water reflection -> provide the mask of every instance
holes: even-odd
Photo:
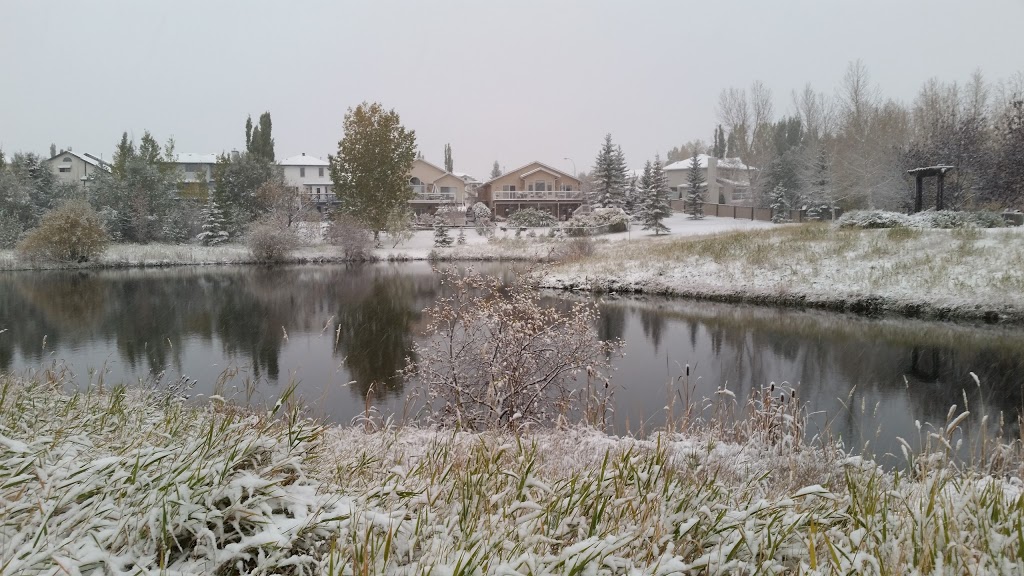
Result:
[[[85,381],[91,369],[106,371],[106,381],[172,380],[184,375],[198,380],[196,393],[211,394],[223,372],[238,370],[233,386],[255,390],[264,398],[275,398],[285,383],[293,380],[316,413],[344,423],[362,411],[370,383],[375,383],[373,400],[385,410],[403,410],[407,384],[396,376],[424,327],[421,310],[436,300],[443,290],[428,264],[411,265],[188,268],[144,270],[0,272],[0,371],[19,371],[63,359]],[[713,396],[718,386],[726,386],[742,400],[770,381],[794,383],[815,412],[812,431],[827,431],[856,447],[869,440],[889,448],[895,435],[916,438],[915,420],[942,423],[949,405],[969,402],[973,414],[1005,412],[1012,423],[1023,402],[1024,331],[992,327],[973,327],[899,320],[870,320],[829,314],[657,299],[604,297],[600,300],[599,337],[626,341],[625,356],[616,360],[616,432],[648,430],[662,425],[667,398],[685,384],[679,379],[689,364],[693,399]],[[567,307],[575,296],[547,294],[550,304]],[[483,271],[508,276],[514,272],[497,264]]]

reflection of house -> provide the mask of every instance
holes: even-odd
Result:
[[[708,189],[704,200],[709,203],[732,204],[750,204],[750,174],[754,169],[743,164],[739,158],[718,158],[701,153],[697,158]],[[673,197],[684,199],[689,192],[688,182],[691,159],[686,159],[667,165],[664,169],[671,190],[677,194]]]
[[[278,165],[282,166],[285,185],[291,187],[299,194],[303,201],[315,204],[329,204],[335,202],[334,186],[329,173],[329,162],[316,157],[303,153],[280,161]]]
[[[548,211],[560,219],[570,218],[573,211],[582,204],[583,198],[580,180],[570,175],[539,162],[533,162],[482,184],[477,189],[479,200],[484,202],[494,211],[495,215],[505,217],[510,213],[526,207]]]
[[[66,150],[59,153],[46,161],[60,183],[77,183],[87,180],[98,171],[110,172],[109,164],[90,154],[79,154],[70,150]]]
[[[213,189],[215,183],[214,172],[217,161],[218,155],[210,153],[177,153],[174,162],[178,170],[177,180],[181,196],[205,200],[207,193]]]
[[[456,205],[461,206],[465,204],[467,183],[461,178],[437,166],[417,157],[414,162],[409,174],[409,185],[414,195],[409,204],[416,215],[435,212],[441,205]]]

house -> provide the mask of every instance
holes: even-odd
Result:
[[[432,214],[443,205],[464,207],[466,203],[466,196],[467,182],[454,174],[446,171],[442,168],[421,158],[414,159],[409,175],[409,185],[413,193],[413,197],[410,201],[410,206],[416,215],[427,214]]]
[[[187,197],[201,200],[205,200],[209,191],[213,189],[215,182],[215,171],[218,155],[211,153],[177,153],[172,163],[176,165],[179,191],[182,197]]]
[[[330,177],[329,162],[314,156],[303,154],[293,156],[277,162],[282,168],[284,183],[298,193],[303,203],[315,204],[319,207],[334,203],[336,199],[333,182]]]
[[[90,154],[81,154],[66,149],[46,161],[60,183],[79,183],[88,179],[98,171],[109,172],[110,168],[108,163]]]
[[[721,159],[705,154],[698,154],[698,164],[707,186],[706,202],[724,204],[749,204],[751,200],[750,189],[750,177],[755,168],[747,166],[738,158],[725,158]],[[664,169],[670,189],[677,194],[673,198],[684,199],[689,192],[688,182],[691,158],[668,164]]]
[[[561,220],[570,218],[574,210],[583,204],[582,184],[579,179],[542,163],[535,161],[483,183],[477,189],[478,199],[490,207],[496,216],[506,217],[512,212],[526,208],[531,208],[548,211]]]

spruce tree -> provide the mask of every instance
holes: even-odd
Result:
[[[135,157],[136,153],[133,141],[129,140],[127,132],[123,132],[122,138],[120,142],[117,146],[113,155],[112,172],[116,177],[122,177],[125,175],[128,162]]]
[[[775,223],[789,222],[789,217],[790,203],[787,197],[787,191],[781,184],[777,184],[770,193],[770,207],[772,211],[771,221]]]
[[[211,246],[219,244],[226,241],[229,235],[225,228],[225,219],[222,211],[214,199],[212,195],[208,199],[207,205],[203,210],[201,214],[203,219],[202,232],[197,235],[197,239],[205,246]]]
[[[434,247],[450,247],[453,241],[448,232],[448,227],[441,218],[436,218],[433,225],[434,231]]]
[[[444,167],[447,172],[453,172],[454,165],[453,164],[452,151],[450,143],[446,143],[444,151]]]
[[[623,208],[625,204],[625,192],[627,184],[627,171],[625,158],[620,147],[616,147],[612,142],[611,134],[607,134],[603,145],[595,161],[591,202],[597,207]]]
[[[668,185],[667,176],[664,172],[660,158],[656,156],[654,163],[649,162],[645,165],[644,174],[641,180],[641,188],[643,196],[642,208],[639,217],[644,230],[654,230],[656,235],[670,230],[661,222],[672,214],[669,201],[670,189]]]
[[[696,219],[700,219],[704,217],[703,208],[703,203],[705,200],[703,187],[705,183],[705,178],[701,171],[698,154],[694,151],[689,168],[688,180],[689,190],[687,198],[687,202],[691,218]]]
[[[641,187],[636,176],[631,176],[625,192],[624,203],[623,208],[627,214],[634,215],[640,210],[643,200]]]
[[[500,167],[499,163],[496,159],[493,164],[492,169],[490,174],[491,180],[502,176],[502,171]]]

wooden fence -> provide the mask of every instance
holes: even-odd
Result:
[[[703,211],[705,216],[711,216],[764,221],[771,221],[775,211],[770,208],[760,208],[749,206],[707,203],[703,203]],[[788,210],[788,221],[797,222],[814,221],[807,214],[807,210]],[[684,200],[672,200],[671,205],[674,212],[686,212],[688,208]],[[834,214],[837,219],[843,212],[838,208]]]

